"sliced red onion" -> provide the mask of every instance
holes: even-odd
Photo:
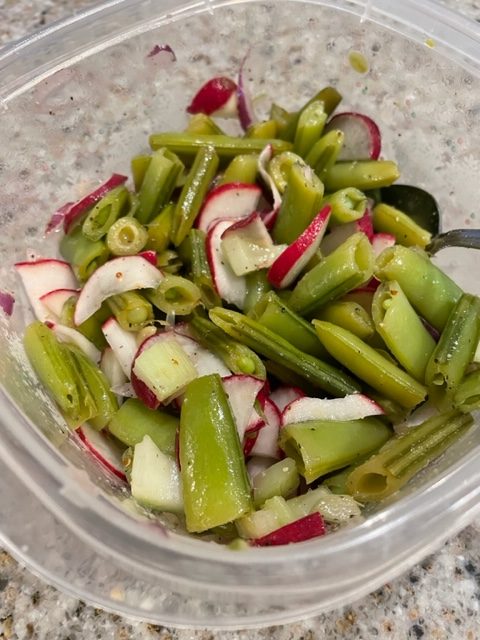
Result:
[[[147,58],[151,58],[156,56],[161,53],[165,53],[168,54],[172,62],[175,62],[177,59],[176,55],[174,51],[170,45],[166,44],[159,45],[155,44],[154,46],[147,55]]]
[[[6,315],[10,317],[12,315],[14,306],[15,300],[14,296],[8,292],[0,290],[0,307]]]
[[[265,184],[272,193],[273,201],[273,206],[271,210],[262,214],[263,221],[267,228],[271,229],[275,222],[282,202],[282,198],[273,179],[267,171],[267,167],[273,155],[273,148],[271,144],[268,144],[259,155],[258,162],[258,170]]]
[[[216,115],[222,117],[236,117],[237,113],[237,86],[235,82],[228,77],[221,76],[210,79],[202,86],[196,94],[187,108],[187,113],[194,114],[202,113],[208,115]]]
[[[99,201],[110,191],[126,182],[129,177],[118,174],[113,174],[108,180],[76,203],[68,205],[64,205],[53,214],[52,218],[61,213],[63,216],[63,224],[65,233],[68,233],[74,222],[84,213]],[[50,224],[46,227],[49,228]]]
[[[241,63],[238,76],[237,97],[237,104],[239,121],[244,131],[246,131],[257,119],[254,111],[252,102],[247,90],[246,91],[244,80],[244,67],[248,56],[248,52]]]

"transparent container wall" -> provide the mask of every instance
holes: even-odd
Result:
[[[324,85],[333,84],[344,96],[341,110],[357,110],[374,118],[383,133],[382,157],[398,161],[404,182],[420,186],[435,194],[442,212],[443,229],[478,225],[478,184],[480,136],[480,82],[477,76],[421,42],[416,43],[347,11],[355,7],[347,2],[336,3],[342,10],[313,3],[276,1],[271,3],[237,2],[204,11],[155,15],[151,2],[128,6],[131,16],[141,25],[124,41],[117,35],[130,27],[128,13],[114,12],[107,21],[96,23],[89,48],[82,30],[66,29],[58,54],[61,68],[50,74],[44,55],[39,53],[38,65],[45,77],[33,83],[31,72],[25,72],[26,89],[10,77],[15,93],[1,104],[2,146],[0,160],[1,283],[17,295],[13,319],[0,319],[0,378],[6,394],[1,401],[10,408],[0,420],[0,437],[10,443],[7,452],[18,451],[18,459],[6,458],[15,471],[64,520],[67,503],[81,502],[83,507],[111,509],[109,500],[126,497],[116,481],[103,472],[69,432],[53,405],[40,389],[22,352],[21,329],[32,318],[11,265],[30,256],[56,256],[57,233],[45,238],[44,228],[52,212],[65,202],[78,199],[113,173],[128,173],[131,156],[148,150],[148,137],[152,132],[183,129],[187,121],[186,107],[195,89],[213,75],[235,76],[247,51],[246,77],[259,115],[266,115],[272,100],[293,111]],[[118,511],[114,517],[120,535],[97,551],[101,559],[117,548],[116,569],[122,572],[122,590],[133,575],[147,581],[130,590],[126,601],[112,596],[112,580],[66,568],[68,560],[53,568],[55,557],[73,558],[65,535],[42,563],[33,533],[25,558],[63,587],[115,609],[175,624],[243,624],[285,619],[356,597],[381,579],[377,572],[370,582],[347,589],[349,567],[358,559],[354,549],[337,571],[345,580],[333,595],[332,576],[336,570],[327,563],[317,566],[316,585],[310,584],[311,594],[279,595],[274,604],[258,592],[224,596],[237,604],[214,606],[220,590],[213,588],[210,604],[182,615],[179,603],[169,603],[164,593],[153,592],[147,606],[141,596],[150,579],[138,549],[135,568],[122,566],[129,553],[125,530],[161,546],[163,538],[151,539],[149,527]],[[430,489],[478,452],[480,437],[477,429],[402,493]],[[440,263],[466,288],[479,294],[478,253],[449,250],[440,255]],[[380,556],[389,577],[416,556],[412,549],[391,560],[395,545],[391,541],[381,550],[370,548],[371,564]],[[28,456],[56,470],[56,482],[49,486],[34,480]],[[395,505],[389,505],[381,518],[373,512],[359,528],[370,531],[396,518]],[[364,53],[369,63],[370,71],[362,76],[351,67],[347,55],[353,50]],[[308,545],[313,553],[338,539],[348,547],[351,530]],[[169,44],[177,54],[175,63],[167,55],[147,56],[156,44]],[[282,568],[270,566],[258,573],[257,581],[278,579]],[[67,490],[59,499],[60,487],[77,482],[79,487],[74,499]],[[90,531],[75,530],[80,539],[96,531],[97,524],[92,515]],[[173,570],[167,561],[153,570],[170,575]],[[221,568],[212,568],[213,582],[221,583]],[[248,566],[238,580],[253,581]],[[195,542],[190,555],[203,554]],[[225,553],[209,545],[209,555]],[[249,564],[250,551],[239,563]],[[14,415],[12,402],[24,416]],[[227,129],[235,132],[235,125],[224,123]],[[195,564],[189,577],[195,582]],[[188,592],[199,595],[191,583]],[[295,572],[295,585],[303,579]],[[71,61],[66,53],[71,42]],[[8,528],[13,539],[12,518]]]

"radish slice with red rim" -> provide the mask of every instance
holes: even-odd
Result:
[[[256,185],[246,183],[234,182],[218,186],[211,191],[207,196],[204,202],[196,222],[196,227],[207,233],[211,226],[220,220],[229,219],[240,219],[248,216],[256,210],[262,193],[260,188]]]
[[[275,222],[282,202],[282,198],[278,189],[274,181],[268,172],[267,168],[270,161],[273,156],[273,148],[271,144],[268,144],[261,152],[258,159],[258,170],[265,184],[271,192],[273,200],[273,206],[271,210],[262,214],[263,221],[268,229],[272,228]]]
[[[147,260],[140,256],[124,256],[112,259],[97,269],[89,278],[82,289],[75,310],[74,321],[77,326],[89,318],[100,308],[102,303],[110,296],[138,289],[151,288],[156,288],[165,276]]]
[[[321,243],[320,248],[322,254],[326,256],[329,255],[342,244],[351,236],[358,232],[363,232],[372,242],[374,235],[371,212],[368,208],[364,215],[360,219],[334,227],[329,234],[325,236]]]
[[[60,319],[65,302],[73,297],[77,300],[80,292],[76,289],[69,289],[61,288],[48,292],[39,298],[40,300],[47,309],[56,319]]]
[[[252,455],[279,459],[282,455],[278,446],[278,440],[281,421],[281,416],[276,406],[271,400],[267,398],[262,407],[265,418],[265,425],[260,428],[257,438],[251,452]]]
[[[351,394],[342,398],[326,399],[306,397],[295,400],[288,405],[284,410],[281,417],[281,423],[282,427],[290,424],[307,422],[311,420],[340,421],[356,420],[371,416],[384,415],[384,410],[374,401],[364,394]],[[334,424],[331,429],[335,429]]]
[[[5,314],[9,317],[12,315],[14,307],[15,300],[14,296],[10,293],[5,291],[0,290],[0,307]]]
[[[223,233],[236,221],[228,219],[226,220],[221,220],[212,226],[207,234],[206,243],[206,249],[207,257],[214,285],[220,297],[228,303],[236,306],[240,309],[243,309],[244,304],[247,292],[247,286],[244,276],[236,276],[224,256],[221,237],[222,238]]]
[[[242,442],[253,412],[255,401],[259,392],[263,386],[263,381],[248,375],[232,375],[222,379],[223,386],[229,401],[238,431],[240,442]]]
[[[49,326],[53,331],[58,339],[63,342],[72,344],[76,346],[91,360],[97,364],[100,362],[101,357],[101,353],[94,344],[78,331],[65,325],[49,322]]]
[[[237,84],[229,78],[224,76],[219,76],[208,80],[198,91],[187,108],[187,113],[194,114],[202,113],[208,115],[229,118],[237,116]]]
[[[244,78],[245,72],[245,64],[248,57],[248,52],[240,66],[238,77],[237,96],[237,105],[239,121],[244,131],[246,131],[256,120],[256,118],[251,99],[245,84]]]
[[[75,204],[74,202],[67,202],[54,212],[51,217],[45,229],[45,235],[47,235],[53,231],[59,228],[62,224],[66,215]]]
[[[92,207],[104,197],[107,193],[115,188],[124,184],[128,179],[128,177],[120,174],[113,174],[106,182],[77,202],[68,207],[68,205],[64,205],[51,217],[57,217],[60,212],[63,216],[63,222],[64,232],[68,233],[71,228],[78,218]],[[49,224],[47,230],[51,225]]]
[[[314,512],[282,527],[262,537],[249,541],[254,546],[276,546],[305,541],[324,535],[326,531],[325,523],[323,518],[319,512]]]
[[[55,259],[39,259],[34,261],[16,263],[14,266],[21,279],[25,291],[29,301],[38,320],[43,321],[47,320],[49,316],[49,312],[40,299],[43,296],[55,290],[62,289],[76,289],[77,285],[76,279],[70,266],[67,262]]]
[[[86,424],[76,429],[76,434],[85,447],[108,471],[121,480],[126,483],[127,479],[123,469],[122,460],[122,450],[113,439],[103,432],[99,432]]]
[[[305,397],[305,393],[298,387],[283,386],[278,388],[269,395],[270,399],[277,407],[281,414],[284,411],[285,407],[295,400]]]
[[[111,316],[102,326],[102,331],[107,342],[113,351],[127,379],[130,379],[132,364],[138,349],[135,334],[125,330],[121,327],[115,318]]]
[[[128,379],[123,369],[112,348],[109,346],[103,350],[100,361],[100,367],[107,379],[113,392],[115,393],[114,389],[120,388],[127,383]],[[117,400],[121,401],[122,397],[122,394],[117,394]]]
[[[344,134],[344,142],[338,160],[343,161],[366,160],[370,159],[375,160],[379,158],[381,150],[381,133],[376,123],[369,117],[363,114],[352,112],[346,112],[337,114],[331,118],[324,131],[326,133],[332,130],[341,130]]]
[[[149,262],[154,266],[157,266],[157,255],[155,251],[151,250],[147,250],[139,253],[138,256],[143,258]]]
[[[396,243],[396,239],[394,235],[387,233],[382,232],[378,233],[375,233],[371,241],[373,251],[376,258],[387,248],[394,246]]]
[[[286,288],[298,277],[318,249],[325,233],[330,218],[331,208],[328,204],[315,217],[310,224],[295,241],[286,248],[275,261],[270,268],[267,275],[269,281],[277,288]]]

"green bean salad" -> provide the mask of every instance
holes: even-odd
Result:
[[[400,176],[396,162],[381,158],[381,132],[368,115],[338,110],[342,98],[334,87],[325,87],[294,113],[272,103],[269,120],[256,121],[240,74],[238,82],[222,77],[206,81],[188,105],[189,119],[185,131],[152,133],[149,153],[131,159],[131,180],[117,173],[80,201],[62,206],[53,216],[46,232],[63,225],[58,245],[61,258],[37,258],[14,265],[37,319],[25,328],[24,347],[33,369],[82,445],[117,483],[128,488],[139,509],[152,514],[174,513],[187,531],[240,549],[300,542],[321,536],[360,516],[364,505],[391,496],[472,428],[472,412],[480,407],[480,298],[465,292],[430,260],[428,248],[432,235],[403,210],[381,196]],[[244,133],[227,135],[217,122],[228,117],[237,119]],[[420,407],[424,418],[404,427]]]

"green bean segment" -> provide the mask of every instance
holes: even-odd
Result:
[[[189,134],[213,135],[223,135],[223,131],[221,129],[212,118],[205,114],[200,113],[192,115],[185,130],[185,132]]]
[[[107,301],[108,306],[122,328],[128,331],[137,331],[153,321],[154,317],[152,306],[138,291],[130,291],[121,294],[117,294],[108,298]]]
[[[147,226],[147,240],[145,248],[149,250],[153,250],[160,253],[166,250],[170,242],[172,230],[175,207],[174,203],[168,203],[162,210]]]
[[[147,290],[146,294],[149,300],[159,309],[165,313],[174,313],[177,315],[189,315],[201,302],[201,291],[195,284],[186,278],[176,275],[168,274],[163,278],[156,290]]]
[[[307,316],[315,312],[322,306],[341,297],[348,292],[359,287],[369,281],[373,274],[375,259],[371,245],[365,234],[359,232],[351,236],[333,252],[303,276],[297,283],[289,300],[289,305],[298,315]]]
[[[267,273],[267,269],[260,269],[260,270],[252,272],[246,275],[247,292],[243,308],[244,312],[248,315],[251,315],[253,308],[257,305],[264,295],[271,291],[271,286],[268,280]]]
[[[170,199],[177,182],[177,180],[184,168],[183,164],[175,154],[161,146],[162,148],[158,149],[152,156],[144,177],[139,193],[139,208],[136,215],[139,221],[143,224],[147,224]]]
[[[76,296],[73,296],[64,303],[60,318],[60,323],[77,330],[89,340],[101,351],[107,344],[102,328],[103,323],[111,316],[111,312],[106,301],[105,301],[97,311],[80,325],[76,325],[74,321],[74,316],[77,299]]]
[[[287,121],[282,137],[285,137],[286,140],[293,140],[296,132],[299,120],[303,113],[313,102],[322,102],[324,111],[328,117],[330,116],[340,103],[342,99],[341,95],[335,88],[328,86],[323,88],[318,92],[295,114],[290,114],[291,116]]]
[[[366,340],[374,334],[375,328],[371,317],[360,304],[350,301],[339,301],[326,304],[316,315],[317,319],[326,321],[332,323],[350,331],[363,340]]]
[[[120,218],[109,227],[106,240],[109,251],[116,256],[123,256],[134,255],[140,252],[146,246],[148,239],[148,231],[134,218],[129,216],[125,216]]]
[[[426,230],[421,227],[409,216],[398,209],[383,203],[381,203],[373,208],[373,224],[376,231],[381,232],[389,233],[395,236],[397,243],[406,246],[419,246],[424,249],[428,245],[431,240],[431,234]]]
[[[323,181],[328,172],[336,163],[344,142],[344,133],[339,130],[332,130],[323,136],[316,142],[307,155],[305,159],[308,165],[312,167],[319,178]]]
[[[268,172],[274,181],[275,184],[280,193],[283,194],[287,186],[291,170],[294,165],[299,165],[301,166],[306,164],[304,160],[298,155],[289,150],[273,157],[269,163],[268,168]]]
[[[218,294],[214,285],[206,253],[206,237],[205,233],[197,229],[192,229],[189,234],[186,241],[188,244],[188,261],[190,265],[192,280],[201,292],[202,302],[207,309],[221,305],[222,301]]]
[[[240,313],[220,308],[215,308],[210,311],[210,317],[213,322],[231,336],[266,357],[292,370],[304,378],[314,386],[322,389],[335,396],[342,396],[359,390],[357,383],[348,376],[329,364],[299,350],[282,337],[263,326],[256,321]]]
[[[330,354],[334,358],[362,380],[387,397],[407,408],[413,408],[426,398],[426,388],[415,380],[411,376],[384,357],[352,333],[346,330],[327,322],[312,320],[321,342]]]
[[[288,425],[282,428],[280,433],[279,444],[288,456],[295,460],[298,469],[308,484],[324,475],[353,463],[362,457],[379,449],[391,437],[391,430],[380,420],[373,418],[365,418],[361,420],[343,421],[311,421]]]
[[[363,192],[355,188],[345,188],[328,195],[322,200],[322,207],[330,204],[331,210],[330,225],[338,224],[342,224],[354,221],[361,218],[365,212],[367,204],[367,197]]]
[[[139,155],[132,158],[131,163],[131,167],[132,175],[134,183],[135,191],[138,192],[140,191],[143,181],[151,160],[151,155]]]
[[[253,153],[249,154],[241,154],[234,157],[226,168],[220,183],[223,184],[239,182],[245,184],[253,184],[256,182],[258,165],[258,154]]]
[[[393,494],[403,486],[417,473],[438,457],[453,443],[462,437],[469,429],[473,423],[473,419],[470,415],[457,412],[443,413],[427,420],[418,426],[410,428],[405,434],[394,436],[383,446],[377,454],[371,457],[368,461],[354,469],[347,481],[347,488],[349,493],[362,502],[379,501]]]
[[[76,227],[72,232],[64,235],[60,241],[60,253],[64,259],[70,263],[78,280],[84,282],[92,275],[97,268],[105,263],[109,257],[109,250],[106,244],[101,240],[93,242],[84,236],[81,227]]]
[[[435,342],[414,310],[398,283],[393,280],[382,284],[375,292],[372,303],[372,314],[376,329],[390,351],[399,363],[417,380],[423,383],[425,379],[425,370],[428,362],[435,348]]]
[[[466,413],[480,409],[480,369],[476,369],[465,376],[455,390],[453,398],[453,406],[463,412]]]
[[[377,160],[360,160],[362,161],[343,162],[339,162],[330,168],[326,174],[322,177],[327,191],[335,191],[349,187],[353,187],[363,191],[388,186],[397,180],[400,174],[396,163],[391,161]]]
[[[310,103],[301,113],[298,120],[294,141],[294,152],[304,158],[313,146],[321,136],[327,119],[327,114],[325,111],[323,101],[317,100]]]
[[[218,157],[213,147],[202,147],[198,151],[179,198],[177,202],[173,218],[171,238],[173,243],[178,247],[189,233],[198,214],[211,183],[216,174],[219,162]]]
[[[463,294],[457,302],[450,315],[438,342],[427,364],[425,375],[425,382],[435,394],[440,390],[449,397],[455,391],[465,374],[468,366],[472,361],[480,336],[480,299],[470,294]]]
[[[289,498],[294,494],[299,485],[300,480],[295,461],[290,458],[285,458],[270,466],[265,470],[255,475],[252,479],[252,483],[254,503],[256,508],[260,507],[269,499],[275,496],[280,496],[284,498]]]
[[[248,513],[253,507],[249,483],[237,430],[220,376],[214,374],[194,379],[187,387],[182,405],[179,436],[181,472],[187,531],[200,532],[232,521]]]
[[[397,245],[382,252],[376,262],[375,275],[382,281],[396,281],[412,305],[420,315],[438,330],[442,330],[452,310],[463,291],[450,278],[431,262],[427,255],[421,251]]]
[[[320,210],[323,197],[323,184],[306,164],[296,164],[291,166],[287,185],[273,230],[273,239],[278,244],[290,244],[306,229],[315,216]]]
[[[221,159],[230,159],[239,154],[255,153],[259,153],[264,149],[266,145],[271,144],[274,152],[277,153],[291,149],[293,145],[283,140],[275,139],[240,138],[224,135],[210,135],[190,134],[171,132],[173,133],[161,133],[150,135],[150,145],[154,150],[159,148],[166,147],[183,158],[190,159],[195,156],[199,148],[207,146],[212,146]]]
[[[247,130],[245,134],[245,138],[269,139],[276,138],[278,133],[278,129],[277,122],[273,119],[269,120],[252,124]]]
[[[123,185],[108,192],[89,212],[82,225],[82,232],[89,240],[96,241],[105,236],[112,225],[125,211],[128,205],[129,195],[128,191]]]

